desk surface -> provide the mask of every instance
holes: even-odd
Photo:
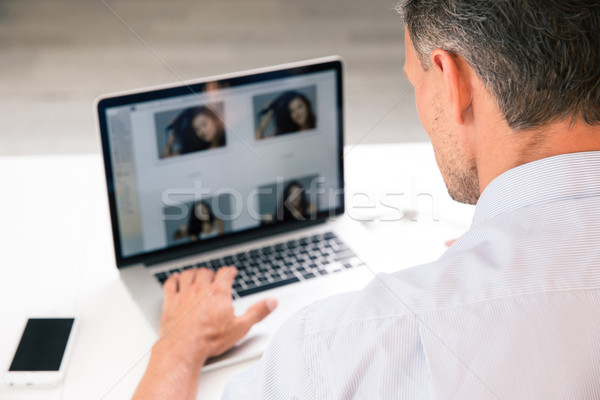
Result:
[[[3,211],[3,220],[0,226],[0,321],[0,368],[6,372],[27,316],[78,315],[80,326],[64,383],[57,389],[15,389],[0,385],[0,396],[16,399],[45,398],[77,399],[95,397],[105,399],[130,398],[144,371],[155,335],[121,282],[114,263],[108,211],[101,160],[99,155],[0,157],[0,181],[3,187],[0,206]],[[454,203],[448,196],[428,143],[368,145],[346,148],[347,209],[350,216],[362,222],[390,252],[392,259],[387,269],[396,270],[437,259],[445,249],[444,242],[462,234],[470,224],[474,207]],[[234,375],[254,362],[250,361],[204,374],[201,378],[198,398],[218,398],[225,383]]]

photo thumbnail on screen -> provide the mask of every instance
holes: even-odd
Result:
[[[317,215],[317,194],[319,186],[322,180],[318,175],[311,175],[296,179],[283,180],[267,185],[258,188],[258,211],[261,218],[261,224],[265,225],[280,222],[313,220]]]
[[[254,96],[253,101],[255,120],[255,136],[256,140],[305,131],[311,130],[317,128],[317,117],[315,113],[316,107],[316,85],[296,89],[264,94]]]
[[[159,155],[160,159],[224,147],[226,143],[226,125],[223,118],[224,112],[224,102],[205,104],[192,107],[161,112],[155,114],[155,123]]]
[[[223,194],[215,197],[204,198],[202,199],[164,207],[163,212],[164,227],[168,246],[193,242],[209,239],[223,235],[232,231],[232,194]]]

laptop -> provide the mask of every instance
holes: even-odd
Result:
[[[204,372],[260,355],[277,329],[292,313],[314,301],[333,294],[361,288],[373,278],[374,244],[362,226],[345,215],[343,152],[343,65],[338,56],[103,96],[96,104],[102,147],[116,264],[122,280],[153,328],[158,331],[163,296],[162,285],[171,274],[193,268],[205,267],[215,270],[222,266],[235,265],[239,271],[232,290],[234,309],[239,315],[257,301],[266,297],[276,297],[280,305],[270,316],[252,328],[248,335],[228,352],[207,362]]]

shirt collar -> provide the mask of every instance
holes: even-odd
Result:
[[[494,179],[486,188],[480,197],[475,209],[473,220],[473,225],[479,224],[500,214],[538,203],[548,203],[553,201],[596,196],[600,196],[600,151],[565,154],[542,159],[519,166],[509,170]]]

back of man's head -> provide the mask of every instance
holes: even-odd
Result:
[[[600,125],[600,0],[402,0],[398,7],[404,19],[417,55],[426,70],[431,64],[429,56],[434,49],[439,48],[462,57],[470,64],[493,95],[510,128],[517,130],[526,130],[542,127],[548,124],[568,119],[576,120],[580,119],[591,125]]]

